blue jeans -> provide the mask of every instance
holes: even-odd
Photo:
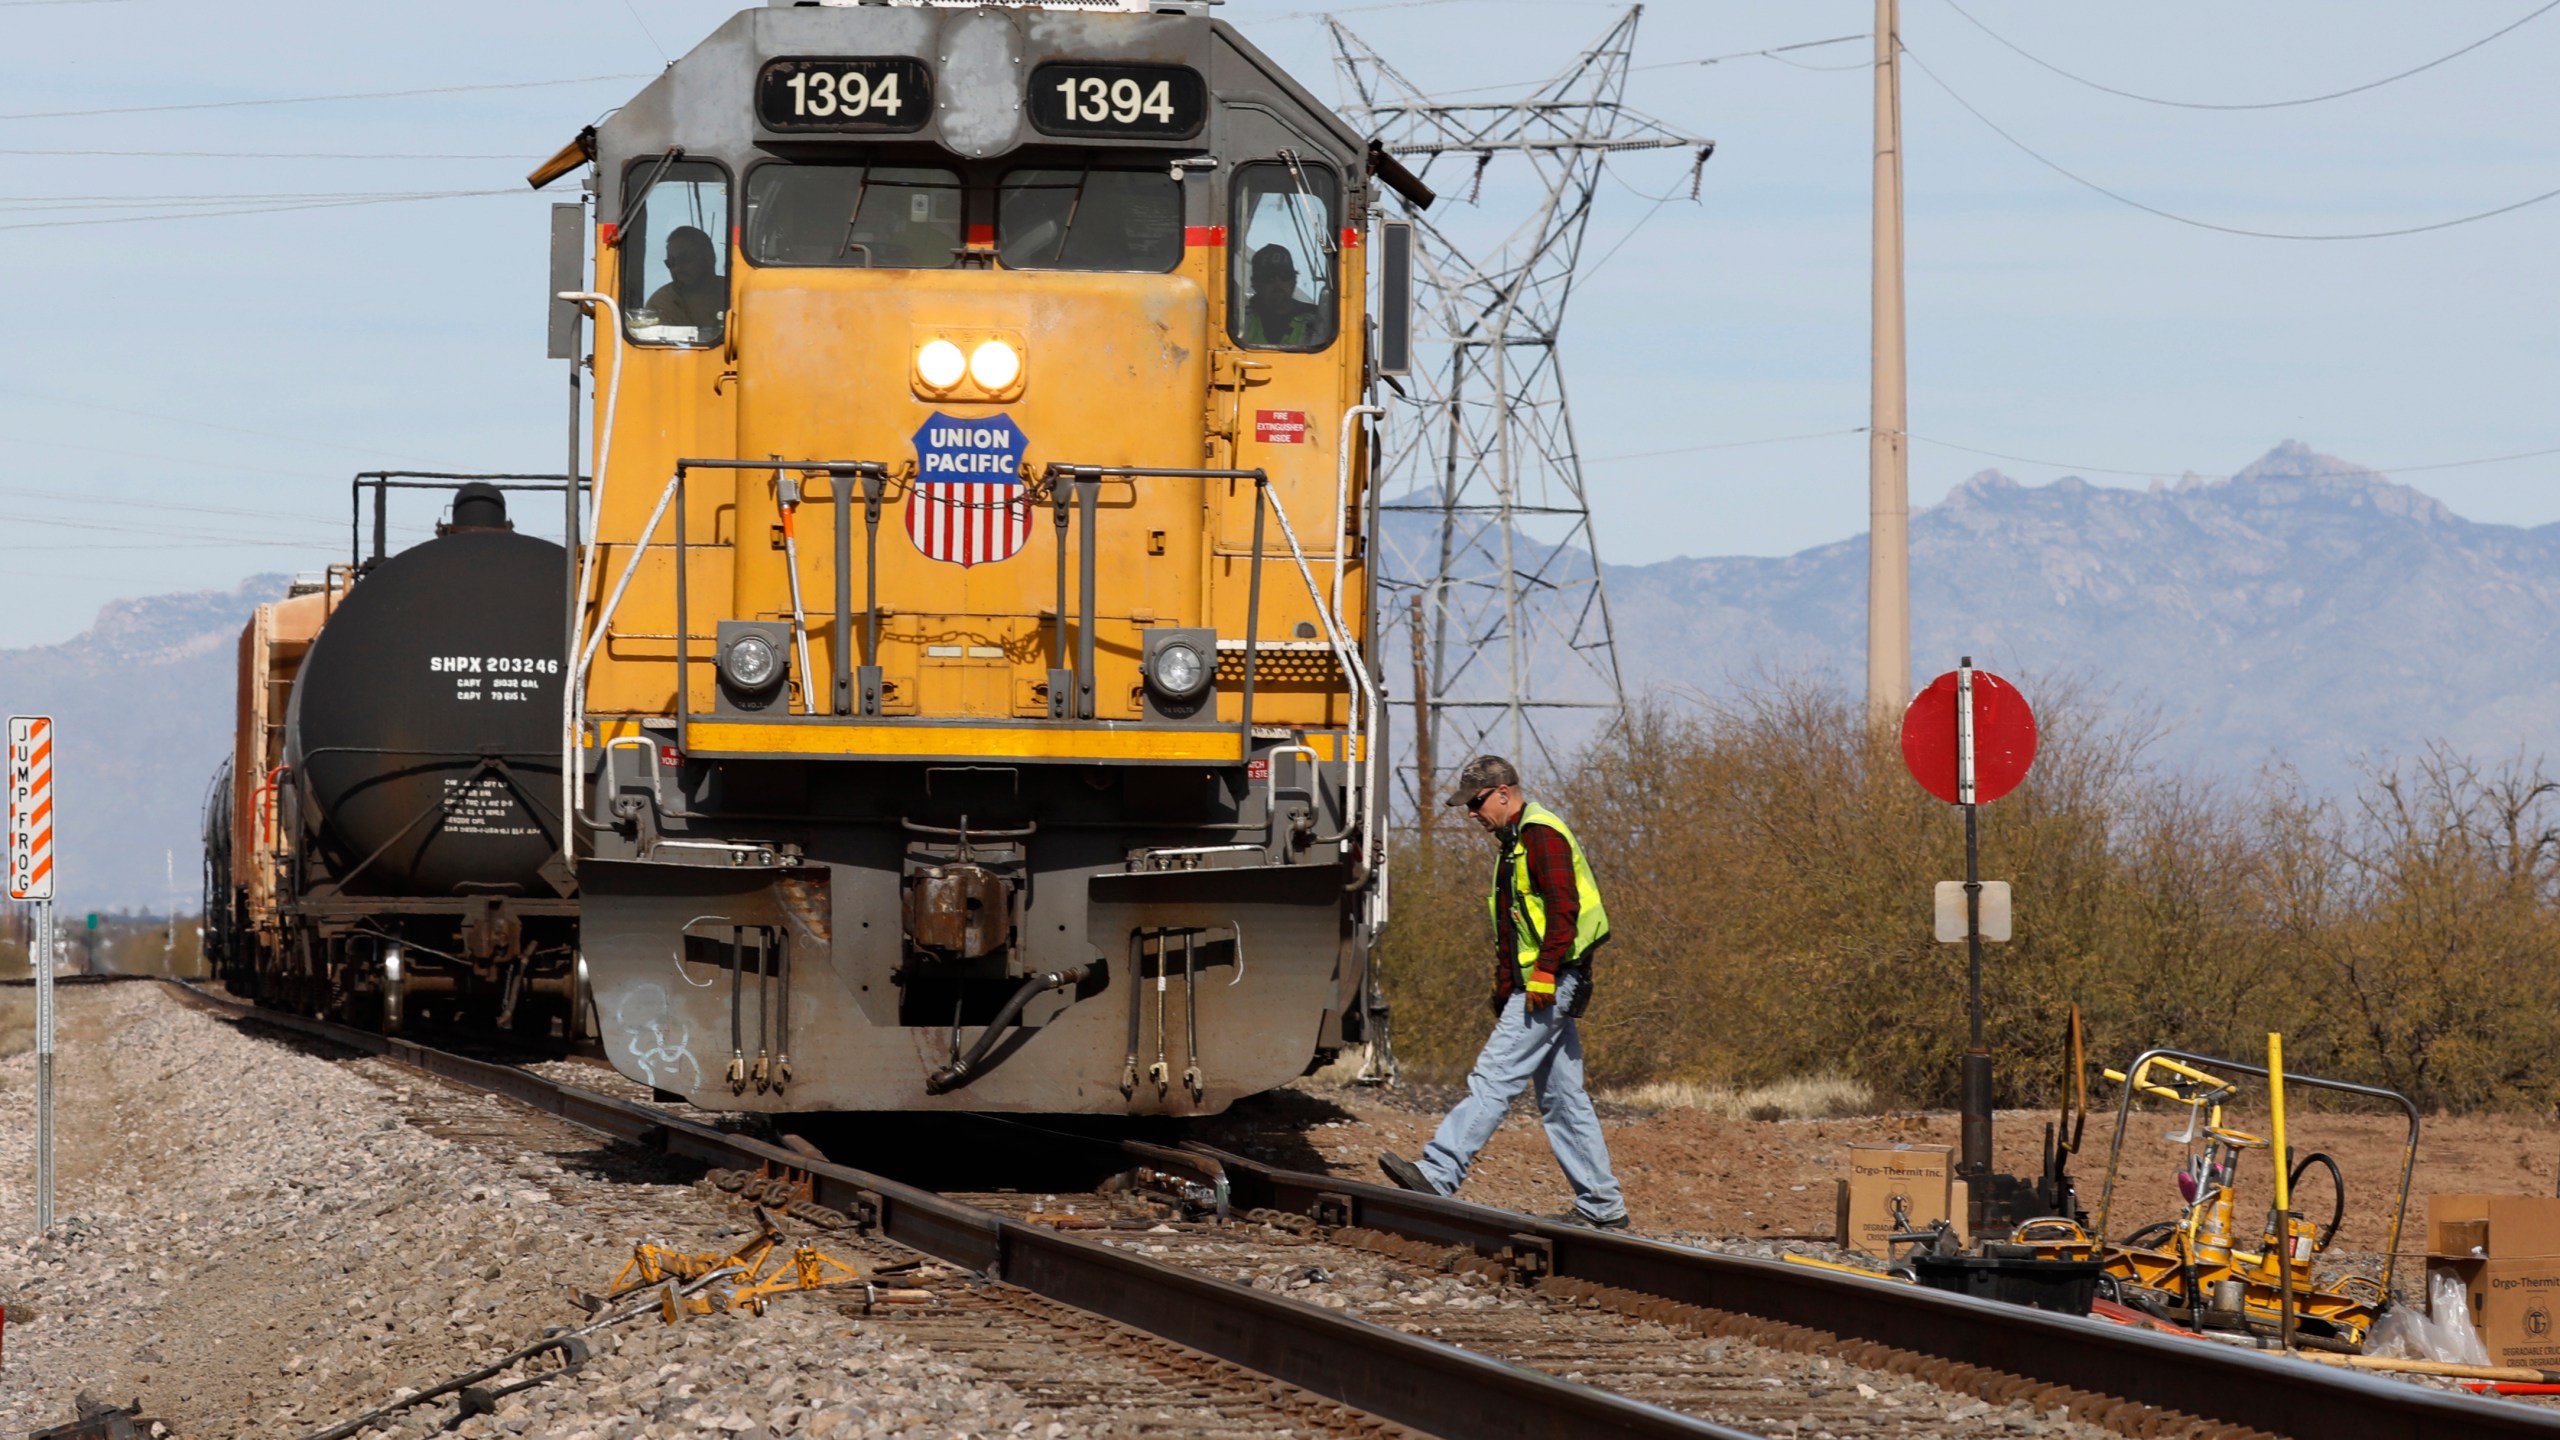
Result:
[[[1583,1058],[1576,1021],[1567,1014],[1582,980],[1569,971],[1560,977],[1554,1005],[1531,1012],[1519,990],[1511,994],[1468,1079],[1469,1095],[1446,1116],[1425,1151],[1419,1169],[1443,1195],[1456,1193],[1477,1155],[1496,1132],[1511,1103],[1524,1087],[1534,1084],[1544,1126],[1559,1165],[1576,1191],[1576,1210],[1588,1219],[1611,1223],[1627,1213],[1612,1171],[1601,1126],[1584,1084]]]

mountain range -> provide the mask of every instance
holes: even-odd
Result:
[[[1987,470],[1912,518],[1915,679],[1971,657],[2028,690],[2065,680],[2165,723],[2155,757],[2199,774],[2243,781],[2272,761],[2292,766],[2313,789],[2335,792],[2354,782],[2358,765],[2408,755],[2436,740],[2485,760],[2542,752],[2560,738],[2560,649],[2549,642],[2560,614],[2560,525],[2526,528],[2476,523],[2379,474],[2287,441],[2232,478],[2128,490],[2068,479],[2029,487]],[[228,746],[236,637],[252,606],[283,593],[284,577],[263,574],[231,589],[112,602],[83,635],[59,645],[0,652],[0,708],[54,714],[61,723],[62,878],[67,905],[163,908],[173,869],[182,905],[194,903],[201,799]],[[1788,556],[1685,559],[1607,569],[1618,650],[1631,690],[1722,697],[1785,675],[1851,689],[1863,679],[1866,543],[1863,535]]]
[[[2560,651],[2550,643],[2560,606],[2560,525],[2525,528],[2469,522],[2419,491],[2289,440],[2231,478],[2125,490],[2068,478],[2032,488],[1985,470],[1912,519],[1910,556],[1915,684],[1968,656],[2035,693],[2036,680],[2074,682],[2124,714],[2154,713],[2165,726],[2154,757],[2205,775],[2243,781],[2270,762],[2290,765],[2316,791],[2348,788],[2364,764],[2389,762],[2439,740],[2484,761],[2545,751],[2560,737]],[[1783,674],[1863,688],[1867,543],[1862,536],[1779,558],[1682,559],[1608,570],[1619,654],[1631,688],[1666,687],[1717,696]]]

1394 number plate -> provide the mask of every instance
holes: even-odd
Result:
[[[1206,117],[1206,88],[1198,73],[1176,66],[1068,63],[1040,65],[1030,79],[1028,99],[1032,122],[1039,131],[1050,135],[1182,139],[1198,134]]]
[[[932,112],[931,73],[922,61],[911,57],[793,57],[770,61],[759,74],[755,97],[759,121],[769,130],[784,132],[912,132],[922,128]]]

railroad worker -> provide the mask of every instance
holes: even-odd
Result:
[[[720,331],[728,300],[726,280],[719,272],[717,248],[709,235],[699,227],[681,226],[668,233],[664,256],[671,279],[652,294],[647,303],[662,325],[694,328],[707,338]]]
[[[1294,259],[1286,245],[1271,242],[1253,253],[1250,271],[1251,284],[1241,342],[1247,344],[1291,348],[1311,346],[1323,331],[1323,317],[1314,305],[1297,297],[1297,273]]]
[[[1591,997],[1590,956],[1610,937],[1605,908],[1581,846],[1556,814],[1524,797],[1515,767],[1499,756],[1481,755],[1467,761],[1444,805],[1462,806],[1500,845],[1487,903],[1496,935],[1492,1004],[1497,1021],[1468,1079],[1468,1095],[1445,1117],[1418,1164],[1392,1152],[1381,1152],[1380,1165],[1391,1180],[1410,1191],[1454,1195],[1520,1090],[1534,1084],[1550,1145],[1577,1198],[1565,1219],[1610,1230],[1630,1223],[1595,1109],[1585,1088],[1583,1055],[1576,1023]]]

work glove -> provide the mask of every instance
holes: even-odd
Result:
[[[1554,971],[1542,965],[1533,970],[1527,985],[1526,1008],[1532,1013],[1552,1006],[1556,998],[1557,975]]]

